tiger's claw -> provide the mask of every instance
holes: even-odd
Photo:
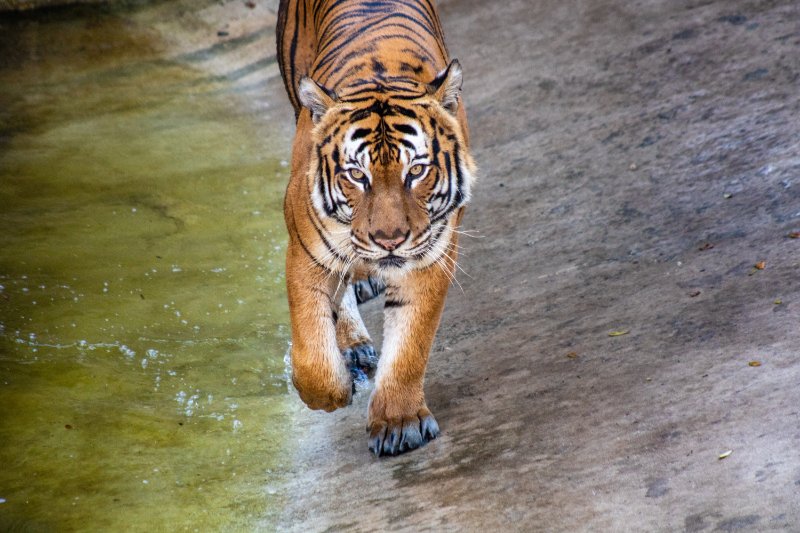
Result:
[[[372,423],[368,430],[369,434],[368,445],[369,450],[377,456],[397,455],[417,448],[436,438],[440,433],[438,424],[431,413],[421,415],[402,420],[384,421]]]

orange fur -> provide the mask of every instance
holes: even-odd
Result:
[[[278,51],[281,70],[297,119],[291,174],[284,205],[289,237],[286,272],[292,327],[292,379],[303,401],[313,409],[333,410],[350,403],[351,379],[342,351],[372,343],[358,315],[350,281],[372,275],[386,282],[385,338],[369,410],[370,448],[377,454],[393,454],[415,448],[438,434],[438,427],[425,403],[423,385],[427,362],[457,258],[457,231],[476,171],[469,152],[466,114],[460,98],[461,70],[457,61],[449,62],[436,10],[430,0],[412,2],[386,1],[282,0],[279,13]]]

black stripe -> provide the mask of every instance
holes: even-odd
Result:
[[[397,124],[393,126],[394,130],[410,135],[418,136],[418,132],[416,128],[410,125],[404,124]]]
[[[418,117],[417,113],[410,109],[400,106],[396,105],[392,106],[392,110],[398,114],[406,116],[410,118],[417,119]]]
[[[396,140],[401,144],[412,150],[416,148],[414,144],[404,138],[400,138]]]
[[[323,155],[319,146],[317,148],[317,156],[320,166],[316,178],[318,181],[319,192],[323,201],[323,207],[327,215],[333,216],[334,210],[330,189],[333,185],[330,170],[327,159]]]
[[[327,239],[323,232],[322,224],[313,209],[306,205],[306,210],[310,220],[318,235],[322,241],[328,252],[342,262],[346,262],[347,258],[339,253],[338,249],[334,248]]]
[[[377,59],[373,57],[372,60],[371,67],[375,74],[379,79],[383,78],[386,72],[386,66],[382,62]]]
[[[289,71],[286,77],[285,84],[290,88],[289,95],[295,109],[296,120],[299,116],[300,108],[299,99],[297,95],[295,84],[295,76],[296,66],[295,64],[297,48],[299,36],[299,10],[295,5],[295,24],[292,39],[290,46],[289,65]]]
[[[454,146],[453,153],[456,176],[456,194],[457,198],[456,205],[457,207],[459,205],[463,196],[462,192],[464,178],[462,172],[460,156],[460,146],[457,140]]]
[[[316,257],[312,254],[303,241],[301,237],[297,233],[296,237],[297,241],[300,245],[302,249],[309,257],[314,264],[319,268],[327,272],[331,271],[316,259]]]
[[[374,27],[393,17],[398,17],[409,21],[421,28],[426,33],[438,41],[437,36],[434,29],[427,25],[423,24],[417,19],[404,13],[394,13],[374,23]],[[383,26],[399,26],[414,32],[414,34],[419,32],[414,30],[414,29],[398,23],[391,24],[386,24]],[[446,57],[443,52],[440,45],[439,47],[442,57]]]

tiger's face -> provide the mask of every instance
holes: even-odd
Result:
[[[378,270],[389,271],[424,267],[438,260],[447,250],[453,228],[450,222],[453,214],[469,200],[474,168],[456,113],[461,80],[459,64],[454,63],[431,84],[426,85],[408,80],[395,80],[390,90],[380,84],[360,86],[332,95],[312,81],[301,83],[301,99],[306,97],[316,125],[313,132],[314,146],[309,176],[314,207],[321,216],[335,222],[341,229],[331,231],[331,238],[355,260],[359,260]]]

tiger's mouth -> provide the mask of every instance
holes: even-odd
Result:
[[[393,270],[404,271],[409,268],[415,269],[434,261],[445,252],[447,245],[441,241],[447,225],[437,225],[432,228],[428,228],[423,234],[415,238],[410,238],[395,250],[377,250],[373,247],[368,248],[355,234],[351,234],[350,243],[355,253],[361,260],[377,269],[389,271]]]
[[[443,240],[448,226],[447,224],[433,224],[416,236],[410,235],[394,249],[381,248],[376,244],[366,241],[358,236],[359,234],[351,230],[349,237],[349,246],[354,255],[354,259],[360,260],[366,266],[379,270],[401,272],[426,267],[437,260],[447,250],[448,244]]]
[[[400,268],[404,266],[407,260],[405,258],[397,256],[393,254],[390,254],[381,258],[377,262],[379,267],[383,269],[392,268]]]

